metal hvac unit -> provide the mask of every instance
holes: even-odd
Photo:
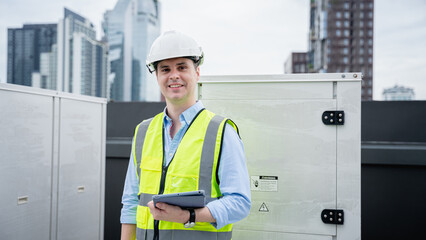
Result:
[[[241,137],[244,143],[249,174],[251,183],[252,207],[248,217],[235,225],[233,239],[291,239],[304,240],[361,239],[360,211],[360,141],[361,73],[345,73],[343,74],[301,74],[254,76],[206,76],[201,78],[198,85],[198,97],[209,110],[234,120],[239,128]]]
[[[106,99],[77,95],[8,84],[0,84],[0,190],[1,194],[0,203],[0,239],[103,239],[105,153]]]

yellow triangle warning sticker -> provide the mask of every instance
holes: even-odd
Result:
[[[261,207],[259,208],[259,212],[269,212],[269,210],[266,205],[265,203],[262,203]]]

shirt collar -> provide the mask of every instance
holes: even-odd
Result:
[[[198,113],[200,110],[204,108],[204,106],[201,101],[197,101],[196,103],[182,113],[179,117],[180,121],[184,121],[187,125],[189,125]],[[166,114],[167,107],[165,107],[163,111],[164,119],[162,120],[171,122],[171,118]]]

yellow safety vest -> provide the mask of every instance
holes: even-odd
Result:
[[[230,120],[203,109],[197,115],[192,121],[180,143],[172,160],[168,166],[163,166],[164,156],[163,141],[163,112],[152,118],[144,121],[136,127],[133,148],[134,161],[139,181],[139,204],[137,208],[137,239],[151,239],[158,235],[158,240],[175,239],[214,240],[218,239],[229,240],[232,236],[232,224],[227,225],[217,231],[210,223],[199,222],[192,228],[184,228],[182,223],[162,221],[155,221],[150,213],[147,203],[152,200],[153,195],[201,190],[205,191],[207,202],[220,198],[222,195],[219,188],[217,176],[217,169],[220,158],[220,153],[225,123],[227,122],[238,131],[236,125]]]

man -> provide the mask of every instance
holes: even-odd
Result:
[[[196,101],[196,88],[200,73],[200,66],[203,61],[203,53],[201,47],[190,37],[174,30],[164,33],[154,41],[147,59],[147,66],[151,72],[155,72],[160,89],[166,100],[166,107],[164,111],[153,118],[144,121],[137,126],[133,140],[132,149],[122,200],[123,205],[121,217],[122,229],[121,239],[143,239],[232,239],[232,224],[246,217],[250,210],[250,187],[243,146],[234,123],[205,109],[201,101]],[[152,195],[192,191],[205,190],[207,202],[206,207],[195,209],[184,209],[163,203],[152,204]]]

